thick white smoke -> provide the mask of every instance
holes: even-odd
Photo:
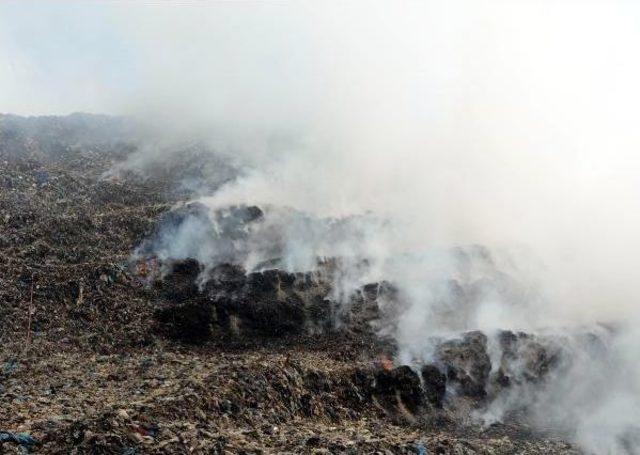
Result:
[[[285,206],[322,216],[345,216],[372,211],[381,218],[394,220],[395,236],[382,239],[385,253],[406,253],[459,244],[479,244],[529,256],[519,268],[530,273],[533,267],[555,302],[539,316],[564,321],[618,318],[635,313],[636,290],[630,284],[635,276],[636,228],[640,226],[636,152],[640,137],[632,123],[640,106],[639,65],[631,56],[640,34],[634,25],[640,9],[626,2],[432,2],[329,5],[222,5],[211,8],[142,8],[126,15],[113,11],[115,23],[126,28],[141,61],[140,97],[130,99],[133,110],[156,115],[180,132],[193,125],[219,149],[248,164],[252,170],[214,196],[215,203],[259,203]]]
[[[149,99],[171,114],[164,120],[211,122],[218,145],[240,155],[252,170],[208,199],[212,207],[238,203],[285,206],[319,216],[345,217],[369,212],[386,221],[384,229],[368,229],[365,244],[356,235],[330,243],[306,229],[297,232],[290,217],[280,219],[288,267],[307,268],[313,255],[361,256],[363,243],[374,268],[366,279],[387,279],[398,285],[409,305],[396,331],[404,361],[429,355],[429,340],[432,335],[475,329],[552,329],[566,335],[584,325],[626,322],[602,358],[595,360],[584,347],[575,347],[574,362],[542,389],[519,390],[512,396],[499,396],[482,418],[493,419],[526,404],[540,428],[556,428],[596,453],[638,452],[637,430],[640,377],[634,346],[638,341],[638,291],[634,285],[640,223],[637,148],[640,136],[632,122],[640,105],[639,66],[631,57],[640,37],[632,19],[639,13],[633,5],[614,2],[430,2],[418,4],[333,5],[319,9],[298,5],[292,11],[270,5],[261,11],[213,10],[195,34],[180,32],[170,52],[179,62],[152,61],[150,72],[168,71],[181,90],[158,91],[168,82],[163,76],[151,82]],[[473,257],[471,269],[462,271],[449,247],[482,244],[494,255],[489,269]],[[488,279],[490,288],[466,308],[442,282],[453,277],[465,285]],[[509,277],[515,290],[498,289],[495,269]],[[203,101],[176,120],[171,111],[184,107],[184,100]],[[207,39],[218,39],[209,58]],[[169,100],[156,97],[158,92],[177,97]],[[357,285],[366,278],[349,274]],[[156,30],[142,30],[155,40]],[[179,50],[190,46],[192,58]],[[269,19],[277,21],[279,28],[266,25]],[[608,371],[621,372],[611,379]],[[184,23],[192,25],[189,12]]]
[[[315,238],[283,216],[288,267],[306,267],[313,255],[361,256],[364,244],[372,266],[367,279],[389,279],[400,287],[409,305],[399,322],[398,339],[406,359],[428,352],[428,338],[436,333],[497,328],[536,330],[553,327],[560,331],[601,322],[622,325],[608,356],[601,363],[577,362],[551,388],[531,395],[541,416],[546,414],[588,449],[601,453],[622,453],[630,431],[640,419],[640,359],[634,350],[640,340],[637,278],[640,222],[640,131],[634,123],[640,114],[640,63],[635,57],[640,40],[640,5],[622,0],[570,1],[430,0],[423,2],[342,3],[228,3],[184,6],[115,5],[100,8],[98,15],[128,52],[129,77],[101,82],[115,94],[109,105],[113,110],[154,119],[167,136],[197,136],[244,166],[244,175],[203,201],[214,208],[239,203],[291,208],[316,217],[349,217],[369,213],[363,220],[376,219],[338,242]],[[495,282],[496,273],[510,277],[508,287],[483,292],[471,309],[460,307],[455,294],[437,284],[453,277],[462,283]],[[481,259],[462,269],[451,247],[482,244],[492,254],[491,268]],[[511,405],[505,396],[489,413],[497,417]],[[601,370],[621,372],[622,377],[603,380]],[[76,109],[101,110],[78,99]],[[626,443],[632,453],[639,453],[638,443]],[[73,60],[63,59],[74,74]],[[15,42],[5,48],[15,53]]]

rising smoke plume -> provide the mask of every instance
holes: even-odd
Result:
[[[634,122],[640,110],[640,65],[634,57],[639,40],[640,6],[624,1],[428,1],[424,2],[223,4],[186,6],[101,5],[72,14],[64,7],[49,7],[48,16],[86,31],[79,23],[103,23],[91,36],[97,40],[108,39],[101,62],[87,59],[88,36],[73,60],[61,29],[49,30],[59,61],[42,61],[52,77],[46,79],[34,69],[41,47],[16,31],[16,23],[28,22],[15,5],[7,3],[1,60],[11,70],[1,75],[2,86],[16,89],[0,96],[5,110],[104,110],[135,115],[155,125],[165,139],[198,138],[242,170],[238,177],[201,201],[213,210],[243,203],[278,208],[267,212],[268,230],[281,231],[283,262],[289,269],[308,268],[315,256],[366,258],[371,265],[365,277],[351,275],[355,284],[381,278],[398,284],[408,305],[396,335],[405,361],[429,355],[429,337],[474,329],[512,329],[566,333],[603,323],[617,327],[604,356],[594,360],[576,347],[575,361],[545,388],[498,398],[482,418],[492,420],[528,400],[541,427],[553,425],[596,453],[639,453],[636,422],[640,421],[640,359],[635,351],[640,339],[640,292],[635,284],[640,225],[639,134]],[[468,309],[457,306],[456,294],[437,284],[453,277],[464,284],[484,280],[492,285]],[[137,167],[162,158],[162,148],[148,148],[135,158]],[[308,229],[308,220],[348,225],[345,230]],[[471,249],[470,263],[462,267],[456,248]],[[30,93],[60,92],[61,97],[20,96]],[[264,259],[248,253],[242,258],[254,266]],[[73,93],[73,82],[92,80]],[[604,374],[619,371],[614,380]]]

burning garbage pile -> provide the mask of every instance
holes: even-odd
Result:
[[[275,270],[247,273],[239,266],[224,263],[206,272],[196,260],[186,260],[172,264],[171,269],[156,285],[164,302],[155,314],[159,322],[164,325],[173,337],[190,341],[201,341],[216,334],[250,335],[255,334],[273,336],[328,330],[332,319],[333,304],[325,298],[329,292],[328,284],[317,274],[294,274]],[[206,279],[201,276],[202,272],[207,274]],[[202,280],[203,284],[199,286],[197,280]]]
[[[0,335],[7,344],[0,369],[0,394],[10,406],[0,413],[8,435],[31,434],[40,443],[33,450],[69,452],[98,446],[113,454],[135,447],[143,453],[173,453],[193,447],[208,450],[264,448],[296,454],[331,446],[335,452],[388,450],[392,452],[451,451],[455,447],[502,447],[497,454],[531,449],[533,453],[572,453],[573,448],[530,432],[521,442],[513,434],[554,426],[563,439],[577,430],[565,422],[582,421],[603,388],[574,387],[581,384],[625,384],[625,375],[600,378],[622,351],[616,347],[617,329],[605,327],[548,331],[483,327],[480,322],[496,308],[516,314],[524,304],[536,308],[538,296],[509,269],[494,250],[475,245],[425,251],[396,251],[380,260],[390,225],[370,214],[330,218],[272,204],[223,203],[217,196],[181,203],[183,186],[164,177],[165,166],[158,164],[159,177],[145,177],[124,171],[135,159],[127,159],[115,181],[106,172],[128,147],[123,144],[104,150],[82,146],[48,150],[49,142],[17,141],[4,159],[2,212],[5,289],[0,296],[6,323]],[[14,347],[24,340],[32,351],[44,353],[40,358],[16,357]],[[626,424],[614,433],[633,446],[635,432]],[[245,425],[257,428],[258,433],[236,434]],[[565,409],[587,410],[567,418]],[[12,437],[2,444],[9,447],[20,443]],[[50,415],[72,416],[52,423]],[[372,435],[363,442],[355,433]]]
[[[151,234],[135,251],[131,262],[140,280],[156,298],[155,317],[159,333],[190,344],[228,338],[295,337],[301,335],[354,333],[374,338],[381,354],[366,375],[358,392],[389,414],[410,422],[435,417],[454,425],[489,418],[497,403],[509,395],[523,390],[535,394],[558,374],[571,368],[570,345],[604,350],[602,336],[587,332],[568,335],[566,340],[556,335],[534,334],[506,330],[450,332],[446,334],[423,333],[426,354],[408,359],[401,356],[402,344],[391,333],[398,330],[408,309],[401,289],[386,280],[364,284],[345,271],[343,257],[316,257],[307,271],[287,271],[286,240],[270,218],[272,209],[253,206],[230,206],[212,209],[201,202],[178,205],[162,217]],[[494,273],[470,284],[450,279],[439,282],[457,299],[434,317],[442,321],[470,313],[476,299],[484,298],[487,290],[499,288],[503,295],[521,296],[519,288],[509,277]],[[454,250],[453,256],[468,268],[473,261],[476,267],[490,267],[493,261],[487,249],[474,248]],[[505,407],[507,417],[526,421],[529,402]],[[366,270],[369,264],[360,258],[346,264]],[[334,227],[316,228],[329,238]],[[352,288],[345,293],[345,276],[349,277]]]
[[[330,332],[342,326],[363,331],[378,312],[377,301],[379,297],[393,294],[393,289],[384,283],[369,283],[353,292],[349,311],[344,311],[340,302],[336,300],[337,292],[335,285],[342,277],[338,258],[318,258],[312,269],[305,271],[288,271],[283,268],[283,240],[266,219],[264,211],[256,206],[233,206],[212,212],[200,202],[180,206],[166,214],[159,222],[151,237],[143,242],[134,254],[133,267],[141,280],[157,294],[159,299],[156,317],[162,328],[169,336],[187,341],[202,341],[217,335],[252,335],[279,336]],[[255,261],[251,270],[246,269],[248,261]]]

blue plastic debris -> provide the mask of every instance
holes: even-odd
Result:
[[[17,361],[13,359],[6,362],[5,363],[3,369],[4,374],[8,374],[11,373],[17,369],[19,365]]]
[[[29,449],[38,444],[38,440],[26,433],[14,433],[10,432],[0,431],[0,444],[8,442],[12,442]]]
[[[48,172],[40,170],[41,171],[37,171],[35,175],[37,184],[38,186],[42,186],[46,184],[50,179],[50,176]]]

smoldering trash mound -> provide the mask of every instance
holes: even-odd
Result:
[[[362,453],[443,454],[580,453],[558,430],[531,425],[528,405],[510,406],[493,423],[485,418],[507,397],[538,391],[572,365],[572,349],[585,346],[594,355],[606,349],[607,328],[568,334],[463,331],[437,336],[424,335],[430,350],[427,357],[401,360],[395,334],[403,311],[402,291],[391,281],[360,282],[347,295],[343,291],[345,257],[313,258],[306,268],[292,269],[283,256],[286,237],[274,222],[274,213],[329,245],[355,228],[350,220],[319,221],[286,209],[241,205],[212,208],[193,199],[240,173],[200,145],[187,145],[144,168],[143,137],[121,119],[76,115],[64,118],[0,117],[0,376],[0,452],[5,453],[85,453],[108,454],[177,453]],[[502,293],[517,293],[511,282],[497,271],[478,282],[440,282],[459,297],[459,305],[449,307],[442,317],[467,310],[493,279]],[[476,259],[491,268],[491,254],[479,246],[458,249],[461,264]],[[368,268],[366,259],[350,258],[350,268]]]

